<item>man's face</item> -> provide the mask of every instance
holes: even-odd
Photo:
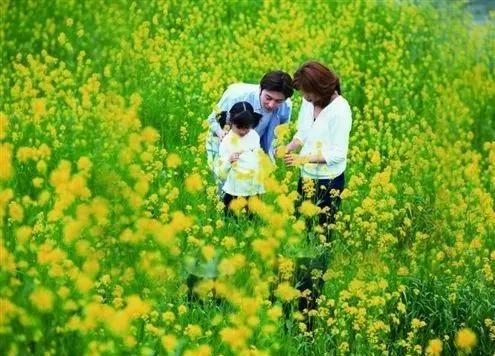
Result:
[[[260,99],[261,105],[263,110],[267,112],[271,112],[274,110],[285,101],[285,96],[280,92],[263,89],[260,94]]]

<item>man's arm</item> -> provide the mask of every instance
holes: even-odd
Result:
[[[217,103],[216,107],[208,117],[208,122],[210,131],[221,139],[227,134],[224,131],[220,126],[217,120],[217,116],[219,112],[226,111],[230,109],[233,104],[233,101],[235,101],[232,85],[230,85],[223,94],[221,100]]]

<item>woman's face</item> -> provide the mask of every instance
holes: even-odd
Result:
[[[321,98],[318,95],[308,92],[303,91],[301,92],[304,99],[309,102],[314,104],[314,102],[316,102]]]

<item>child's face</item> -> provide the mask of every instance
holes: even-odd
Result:
[[[251,129],[249,128],[240,128],[236,126],[238,125],[232,124],[232,131],[241,137],[245,136]]]

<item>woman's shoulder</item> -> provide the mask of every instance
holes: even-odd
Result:
[[[338,99],[339,99],[338,104],[342,107],[350,108],[350,105],[348,101],[344,96],[340,95],[339,94]]]
[[[334,109],[333,111],[337,114],[351,114],[351,108],[349,103],[346,98],[341,95],[339,95],[335,100],[334,106],[333,104]]]

